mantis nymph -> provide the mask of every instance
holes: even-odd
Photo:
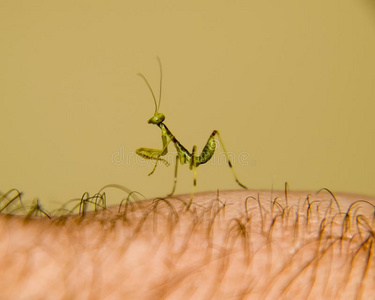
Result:
[[[159,112],[161,100],[162,82],[162,69],[160,59],[158,58],[160,73],[160,79],[159,98],[157,103],[155,95],[149,83],[144,75],[140,73],[137,74],[143,78],[151,93],[155,104],[155,111],[153,116],[148,121],[149,124],[157,125],[161,130],[161,137],[163,146],[161,150],[149,148],[138,148],[135,153],[146,159],[155,160],[155,165],[153,169],[148,175],[152,175],[156,169],[159,161],[163,162],[167,166],[170,164],[161,156],[165,156],[168,152],[168,146],[171,141],[174,144],[177,152],[175,168],[174,185],[172,191],[169,195],[170,196],[174,194],[177,182],[178,161],[181,164],[189,164],[189,168],[194,171],[194,188],[197,182],[196,175],[196,170],[198,166],[207,162],[211,159],[214,154],[216,147],[216,142],[215,138],[217,138],[222,146],[229,166],[231,169],[236,182],[242,188],[246,189],[248,188],[239,181],[234,170],[227,151],[223,143],[219,132],[215,130],[212,132],[203,150],[199,156],[196,156],[197,147],[193,146],[191,154],[176,138],[164,123],[165,115]]]

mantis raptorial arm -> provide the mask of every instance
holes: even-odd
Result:
[[[161,156],[165,156],[168,152],[168,146],[171,141],[171,139],[168,140],[167,136],[166,135],[162,133],[162,137],[163,147],[161,150],[157,149],[147,148],[140,148],[136,150],[136,154],[137,154],[146,159],[154,160],[156,161],[153,170],[147,175],[152,175],[155,171],[159,161],[163,162],[166,166],[169,166],[169,162],[162,158],[161,157]]]

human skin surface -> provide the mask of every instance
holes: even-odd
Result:
[[[0,294],[2,299],[371,299],[375,291],[374,220],[375,198],[346,194],[333,194],[327,190],[316,192],[281,192],[243,190],[200,193],[193,197],[186,195],[122,203],[121,207],[113,207],[82,215],[47,218],[30,218],[0,214]]]

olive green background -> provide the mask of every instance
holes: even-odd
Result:
[[[333,191],[375,195],[375,144],[374,140],[375,84],[375,3],[369,0],[203,1],[0,1],[0,95],[1,107],[0,190],[4,192],[11,188],[19,188],[28,200],[38,196],[44,203],[60,203],[88,192],[93,195],[105,184],[116,183],[138,191],[149,197],[166,195],[172,189],[175,151],[167,157],[173,166],[160,165],[152,176],[147,176],[154,166],[134,156],[137,147],[161,147],[160,130],[147,122],[154,112],[154,105],[149,91],[137,73],[142,71],[158,95],[159,71],[156,56],[161,58],[164,73],[161,112],[165,114],[168,127],[190,151],[195,144],[202,149],[213,129],[218,129],[233,160],[238,177],[251,189],[283,189],[286,180],[292,190],[329,188]],[[229,169],[225,164],[220,147],[214,160],[198,168],[198,191],[237,188]],[[186,165],[180,168],[177,193],[191,192],[193,175]]]

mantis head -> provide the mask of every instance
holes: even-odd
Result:
[[[165,120],[165,115],[161,113],[157,112],[155,112],[154,116],[148,120],[149,125],[150,124],[154,124],[157,125],[161,123]]]
[[[157,57],[159,65],[160,71],[160,82],[159,95],[159,99],[158,103],[157,103],[155,95],[148,81],[144,75],[140,73],[137,74],[144,80],[150,91],[152,95],[154,101],[155,107],[155,111],[153,117],[151,117],[148,121],[149,124],[159,125],[161,123],[165,120],[165,115],[161,113],[158,111],[160,107],[161,100],[162,84],[162,70],[161,63],[159,57]]]

